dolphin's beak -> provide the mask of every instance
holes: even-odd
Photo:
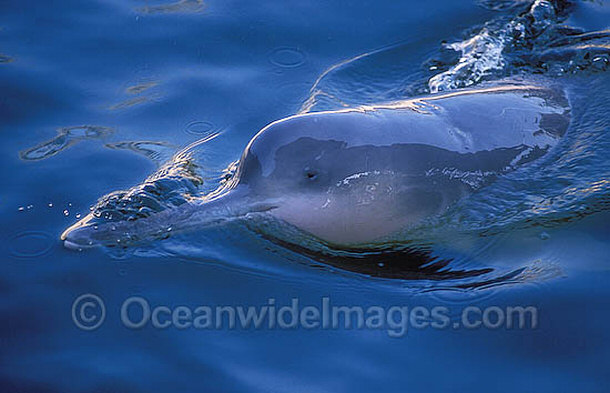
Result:
[[[95,217],[91,214],[89,214],[69,227],[60,235],[60,239],[64,242],[65,247],[72,250],[81,250],[87,248],[91,248],[100,245],[94,241],[94,237],[92,232],[97,230],[97,226],[95,223]]]
[[[268,211],[277,207],[277,201],[253,201],[242,187],[237,187],[210,198],[186,203],[177,207],[169,208],[145,218],[141,218],[131,221],[104,221],[90,214],[68,228],[61,234],[60,238],[67,249],[78,250],[100,246],[124,246],[140,241],[166,237],[170,233],[193,231],[220,224],[227,221],[244,217],[252,213],[259,213]]]

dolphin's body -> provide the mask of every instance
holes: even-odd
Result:
[[[173,231],[192,229],[259,211],[288,223],[329,243],[347,245],[374,242],[441,212],[461,198],[485,186],[499,175],[512,171],[541,157],[550,151],[565,133],[570,121],[568,102],[563,93],[549,88],[526,85],[502,85],[470,90],[461,90],[388,104],[335,111],[301,114],[277,121],[262,129],[246,146],[233,179],[198,203],[191,203],[138,220],[105,223],[91,214],[65,231],[62,237],[67,247],[80,248],[101,244],[107,245],[143,239],[162,232],[161,227],[171,225]]]

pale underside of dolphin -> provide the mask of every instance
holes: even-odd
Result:
[[[202,198],[131,221],[106,221],[94,212],[66,230],[61,237],[69,248],[83,248],[96,245],[125,245],[138,241],[155,239],[170,226],[173,232],[196,230],[228,220],[245,219],[252,213],[264,214],[289,224],[329,244],[352,245],[382,241],[389,236],[419,223],[423,219],[442,213],[460,199],[474,192],[484,192],[484,187],[498,177],[544,156],[558,143],[567,130],[570,122],[569,103],[563,92],[552,88],[520,84],[508,84],[468,90],[461,90],[391,103],[343,110],[296,115],[271,123],[255,135],[244,150],[234,176],[215,191]]]

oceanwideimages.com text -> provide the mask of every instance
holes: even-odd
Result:
[[[444,305],[430,306],[413,305],[369,306],[334,304],[329,297],[323,297],[318,304],[304,304],[296,297],[287,302],[279,302],[274,298],[269,298],[265,303],[257,305],[166,305],[153,303],[140,295],[125,299],[116,313],[122,325],[129,329],[141,329],[149,327],[157,329],[187,329],[210,330],[243,329],[335,329],[360,329],[383,330],[391,337],[402,337],[411,329],[537,329],[539,315],[536,307],[530,305],[494,306],[481,307],[472,305],[464,306],[457,310]],[[72,317],[76,326],[84,330],[93,330],[99,328],[106,318],[107,312],[104,302],[98,295],[85,294],[76,299],[72,307]]]

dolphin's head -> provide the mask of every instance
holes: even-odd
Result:
[[[357,139],[367,130],[361,115],[355,116],[347,111],[338,113],[299,115],[275,122],[261,130],[246,146],[233,177],[215,191],[200,199],[187,201],[164,209],[148,208],[142,215],[140,205],[133,202],[134,193],[118,198],[122,201],[129,199],[127,206],[136,207],[136,213],[110,220],[104,219],[107,202],[98,203],[99,208],[63,233],[62,238],[67,247],[80,249],[96,245],[123,245],[142,239],[162,236],[186,229],[197,229],[227,220],[245,217],[252,213],[263,213],[272,218],[281,220],[330,243],[347,244],[370,242],[391,234],[439,210],[447,199],[438,189],[440,185],[432,186],[417,162],[430,152],[417,146],[384,144],[383,138],[379,138],[379,144],[363,143]]]
[[[405,165],[405,154],[412,160],[419,160],[417,146],[411,155],[408,147],[384,144],[381,137],[378,145],[359,143],[354,131],[358,127],[362,130],[362,116],[351,116],[350,111],[341,113],[302,115],[275,122],[265,128],[252,140],[243,153],[235,179],[235,188],[248,199],[243,203],[266,202],[270,207],[269,214],[331,243],[340,244],[352,244],[375,241],[418,221],[423,217],[439,211],[446,200],[439,190],[430,186],[428,178],[418,169],[410,172],[411,165]]]

